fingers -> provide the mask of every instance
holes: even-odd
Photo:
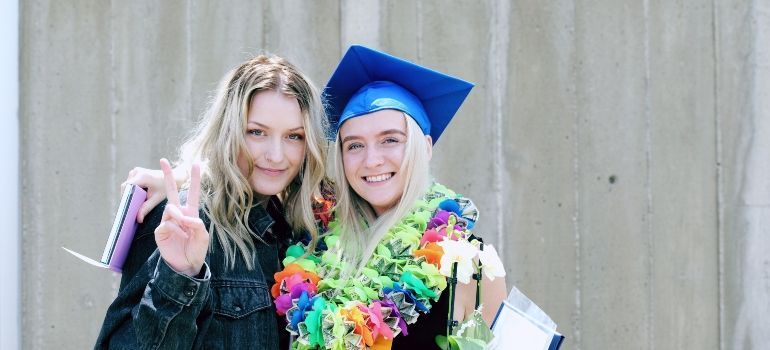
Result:
[[[177,234],[186,239],[190,237],[185,227],[193,224],[182,212],[178,206],[171,204],[167,204],[164,210],[162,219],[160,226],[164,226],[163,232],[169,232]]]
[[[141,207],[137,214],[137,222],[142,224],[146,215],[156,207],[165,198],[165,194],[161,192],[155,191],[148,191],[148,195],[145,201]]]
[[[164,211],[163,217],[162,221],[172,221],[178,226],[184,229],[199,230],[203,229],[205,232],[205,226],[200,218],[196,216],[189,216],[185,215],[183,211],[177,206],[173,205],[167,205]]]
[[[196,245],[200,245],[204,247],[208,247],[209,235],[207,230],[202,220],[198,218],[186,217],[179,222],[180,226],[187,234],[190,242],[197,242]]]
[[[161,170],[156,170],[138,167],[134,167],[129,173],[127,178],[123,184],[133,184],[152,191],[165,192],[164,184],[163,173]]]
[[[188,215],[198,217],[198,206],[200,194],[200,166],[197,162],[192,165],[191,172],[190,185],[189,187],[187,203],[186,202]]]
[[[135,167],[130,171],[129,172],[124,184],[129,183],[135,184],[138,185],[142,185],[140,180],[143,178],[143,174],[151,172],[151,170],[139,167]]]
[[[137,213],[136,221],[140,224],[144,222],[143,221],[146,215],[151,211],[154,206],[150,207],[147,202],[144,202]]]
[[[165,158],[160,160],[160,165],[164,175],[164,181],[168,198],[168,203],[176,205],[180,205],[180,203],[177,186],[176,185],[170,164]]]
[[[120,187],[120,191],[121,193],[125,190],[125,186],[130,183],[135,184],[136,184],[136,180],[135,178],[137,173],[143,170],[147,170],[148,169],[138,168],[140,167],[136,167],[129,171],[129,172],[127,177],[125,181],[121,183]]]
[[[171,220],[181,222],[185,216],[179,207],[179,206],[172,204],[167,204],[164,210],[163,214],[162,221],[167,221]]]
[[[155,229],[156,241],[163,241],[172,237],[177,236],[185,240],[189,239],[189,234],[173,221],[164,221]]]
[[[185,216],[177,206],[173,205],[167,205],[164,211],[162,220],[159,226],[160,230],[156,229],[156,234],[160,234],[167,235],[174,234],[187,239],[192,235],[196,237],[201,237],[201,235],[207,235],[207,231],[204,223],[200,218],[196,217]]]

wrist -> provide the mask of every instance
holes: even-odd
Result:
[[[189,277],[197,278],[197,276],[201,274],[202,270],[202,265],[196,268],[195,266],[176,266],[169,262],[164,260],[166,263],[174,272],[185,275]]]

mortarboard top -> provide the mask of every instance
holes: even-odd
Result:
[[[396,109],[410,115],[421,128],[424,134],[431,135],[434,145],[474,85],[470,83],[363,46],[353,45],[346,52],[326,86],[324,92],[327,99],[327,113],[332,131],[331,137],[335,137],[340,125],[347,119],[385,109]]]

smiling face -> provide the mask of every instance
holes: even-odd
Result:
[[[246,129],[244,137],[246,148],[241,151],[238,157],[237,164],[243,175],[247,177],[252,190],[261,195],[274,195],[282,192],[297,175],[305,158],[305,134],[301,109],[296,99],[274,90],[269,90],[256,93],[252,98],[249,104]]]
[[[357,194],[369,203],[378,216],[396,205],[404,192],[407,179],[401,168],[406,150],[407,136],[405,115],[401,111],[391,110],[383,110],[346,120],[339,130],[345,177],[352,188]]]

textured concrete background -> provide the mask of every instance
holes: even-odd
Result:
[[[23,349],[83,349],[92,345],[118,283],[118,276],[83,264],[59,249],[63,245],[98,258],[118,200],[118,185],[132,166],[156,167],[159,156],[173,157],[179,142],[205,106],[209,93],[226,70],[263,49],[288,57],[322,86],[349,43],[364,43],[478,83],[436,150],[432,169],[437,179],[474,199],[482,211],[479,232],[505,256],[509,284],[519,287],[552,316],[568,339],[564,349],[762,349],[770,332],[770,71],[770,4],[765,0],[716,0],[392,1],[32,1],[20,5],[20,121],[22,197]]]

